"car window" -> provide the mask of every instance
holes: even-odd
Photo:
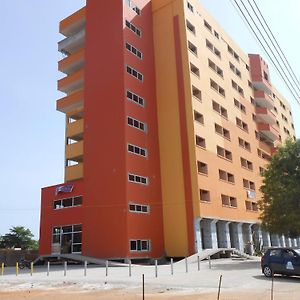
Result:
[[[295,252],[299,255],[300,255],[300,249],[294,249]]]
[[[289,250],[284,250],[283,253],[283,257],[289,259],[289,258],[293,258],[295,255],[295,253],[293,251]]]
[[[269,255],[273,257],[279,257],[281,254],[281,250],[279,249],[272,249],[271,251],[270,249],[270,254]]]

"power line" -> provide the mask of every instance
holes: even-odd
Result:
[[[278,65],[277,65],[276,67],[279,72],[277,66],[280,66],[279,67],[283,73],[285,78],[289,83],[290,87],[292,87],[293,90],[299,99],[299,95],[298,93],[295,89],[280,63],[277,58],[269,44],[266,40],[261,31],[254,20],[253,19],[247,8],[242,0],[241,1],[241,2],[248,15],[253,23],[260,34],[265,44],[269,49],[273,56],[273,58],[272,60],[268,52],[267,54],[272,61],[273,64],[275,64],[273,59],[275,59]],[[280,73],[280,75],[283,79],[282,73]],[[261,44],[261,41],[260,42]]]
[[[294,83],[298,90],[299,92],[300,90],[299,83],[292,69],[290,72],[290,70],[291,68],[289,63],[285,61],[282,57],[282,50],[280,53],[277,48],[273,41],[268,32],[265,28],[265,26],[262,22],[260,17],[257,14],[255,10],[250,1],[251,0],[247,0],[249,4],[257,19],[262,27],[268,38],[272,44],[275,50],[279,56],[285,68],[289,74]],[[271,31],[265,20],[264,20],[266,25],[267,25],[269,30],[272,35],[273,39],[275,39],[276,40]],[[268,46],[274,56],[275,56],[270,46]],[[260,31],[261,35],[263,34]],[[277,62],[279,61],[276,58]],[[288,67],[287,65],[288,63]],[[291,72],[292,70],[292,74]]]
[[[291,89],[289,85],[280,71],[267,50],[264,46],[260,39],[253,28],[248,19],[245,15],[243,11],[239,5],[236,0],[230,0],[230,1],[235,9],[237,10],[243,21],[247,24],[250,29],[250,31],[255,37],[266,54],[269,58],[273,65],[276,69],[278,73],[286,85],[286,86],[296,101],[297,101],[299,105],[300,103],[298,99],[295,95],[293,91]],[[236,5],[234,5],[233,1],[234,1]]]
[[[300,83],[292,68],[285,55],[276,39],[267,23],[258,6],[257,5],[255,0],[253,0],[254,3],[256,7],[259,12],[259,13],[267,27],[273,38],[278,48],[282,54],[290,69],[293,74],[295,79],[300,86]]]

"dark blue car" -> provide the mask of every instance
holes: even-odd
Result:
[[[269,248],[266,252],[261,259],[261,264],[262,272],[266,277],[270,277],[274,274],[280,274],[288,276],[294,276],[292,275],[300,276],[300,249],[288,248],[277,247],[275,248]]]

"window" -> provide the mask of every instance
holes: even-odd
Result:
[[[188,42],[188,47],[191,52],[197,56],[197,47],[189,41]]]
[[[132,0],[126,0],[126,4],[134,11],[135,11],[137,15],[140,15],[141,13],[141,11],[135,4]]]
[[[202,99],[202,95],[200,90],[194,86],[192,86],[192,92],[193,96],[199,100],[200,102]]]
[[[212,32],[212,28],[210,24],[205,20],[204,21],[204,26],[211,32]]]
[[[230,182],[228,183],[233,183],[235,182],[234,175],[223,170],[219,169],[219,179],[225,181]]]
[[[245,201],[246,210],[251,211],[256,211],[254,212],[258,211],[258,207],[256,202]]]
[[[289,135],[290,135],[290,134],[289,130],[285,127],[284,128],[284,132]]]
[[[219,125],[215,123],[215,132],[221,135],[225,138],[230,140],[230,134],[229,130],[226,129]]]
[[[223,148],[219,146],[217,146],[217,155],[228,160],[232,161],[232,152]]]
[[[236,125],[243,130],[247,132],[248,132],[248,125],[240,119],[236,117]]]
[[[282,119],[286,122],[288,122],[288,121],[287,117],[283,114],[281,114]]]
[[[212,106],[214,111],[215,111],[222,116],[227,119],[228,117],[227,110],[216,102],[214,101],[212,101]]]
[[[53,203],[53,209],[59,209],[71,207],[80,206],[82,205],[82,196],[76,196],[72,197],[56,200]]]
[[[221,198],[222,204],[223,206],[236,208],[237,206],[237,199],[234,197],[233,197],[226,195],[221,194]]]
[[[223,78],[223,70],[217,66],[214,62],[209,59],[208,58],[208,63],[209,67],[221,77]]]
[[[82,243],[82,225],[80,224],[71,224],[73,225],[61,226],[56,226],[52,228],[52,244],[59,244],[64,253],[75,253],[79,254],[81,253]],[[68,242],[70,246],[65,249],[67,247],[63,247],[62,242]]]
[[[130,251],[135,252],[148,252],[150,251],[150,247],[151,243],[150,240],[130,240]]]
[[[208,190],[200,189],[200,201],[209,202],[210,200],[210,192]]]
[[[148,185],[148,177],[144,177],[142,176],[129,173],[128,174],[128,178],[129,182],[130,182],[136,183],[144,185]]]
[[[190,11],[193,12],[194,12],[193,7],[189,2],[187,2],[187,6]]]
[[[237,53],[228,45],[228,51],[239,63],[239,57]]]
[[[240,110],[244,113],[246,113],[246,109],[244,105],[240,103],[237,99],[234,98],[234,105]]]
[[[245,149],[249,151],[251,151],[251,148],[250,143],[239,137],[238,139],[239,141],[239,146],[240,146]]]
[[[240,158],[241,164],[241,166],[249,170],[253,170],[253,163],[242,157]]]
[[[210,49],[214,54],[220,58],[221,58],[221,53],[210,41],[206,39],[206,47]]]
[[[266,153],[263,151],[259,149],[257,149],[258,156],[262,158],[263,159],[268,160],[266,161],[271,161],[271,156]]]
[[[194,65],[191,63],[190,64],[190,69],[192,73],[198,77],[200,77],[200,73],[199,68]]]
[[[148,205],[139,204],[129,203],[129,210],[130,212],[139,213],[149,213],[150,211],[150,206]]]
[[[266,171],[266,169],[262,167],[259,167],[259,172],[261,176],[263,176],[265,171]]]
[[[140,81],[143,81],[143,74],[139,72],[133,68],[127,65],[126,68],[127,73],[136,78]]]
[[[232,70],[234,74],[235,74],[239,77],[241,78],[241,73],[239,69],[233,64],[230,62],[229,63],[230,69]]]
[[[188,30],[195,35],[196,34],[196,30],[194,25],[192,25],[187,19],[186,21],[186,25]]]
[[[144,98],[143,98],[138,95],[134,93],[129,90],[128,91],[127,89],[126,94],[127,99],[132,101],[141,106],[144,106],[145,102]]]
[[[204,138],[197,135],[196,136],[196,145],[203,148],[206,148],[206,143]]]
[[[197,161],[197,165],[198,173],[205,174],[207,175],[208,173],[208,167],[206,163],[199,161]]]
[[[247,65],[245,65],[247,70],[250,71],[250,69],[249,65],[245,64]]]
[[[138,36],[141,37],[142,34],[140,29],[127,20],[125,20],[125,24],[127,28],[128,28]]]
[[[255,183],[246,179],[243,179],[243,187],[247,189],[255,190]]]
[[[135,154],[140,156],[147,157],[147,150],[144,148],[142,148],[138,146],[132,144],[128,144],[127,147],[128,152]]]
[[[211,88],[212,88],[220,94],[225,97],[225,90],[221,87],[214,81],[211,79],[210,80],[210,84]]]
[[[130,44],[126,42],[126,44],[125,45],[127,50],[132,53],[140,59],[144,58],[143,57],[142,53],[136,48]]]
[[[232,79],[232,86],[240,95],[244,97],[244,92],[242,88],[234,81]]]
[[[145,132],[147,131],[147,124],[130,117],[127,117],[127,122],[129,126],[134,127]]]
[[[194,111],[194,120],[202,124],[204,124],[204,119],[203,115],[195,110]]]
[[[219,38],[219,33],[214,30],[214,35],[218,40]]]

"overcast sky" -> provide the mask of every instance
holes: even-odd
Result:
[[[59,21],[84,5],[85,0],[1,0],[0,17],[1,21],[0,76],[1,87],[0,92],[1,106],[0,129],[1,145],[0,152],[2,160],[1,164],[0,181],[1,194],[0,203],[0,235],[6,233],[11,226],[21,225],[30,228],[37,238],[39,234],[40,194],[41,187],[63,182],[64,161],[64,114],[55,111],[55,100],[63,96],[56,89],[56,81],[63,76],[57,70],[57,62],[62,56],[57,50],[57,42],[63,38],[58,32],[58,25]],[[300,78],[299,43],[299,22],[300,1],[292,0],[279,1],[269,0],[256,0],[263,13],[291,64],[298,78]],[[230,0],[202,0],[200,1],[245,52],[252,53],[261,53],[267,62],[269,61],[256,42],[231,4]],[[270,64],[271,72],[271,80],[277,88],[291,103],[295,124],[297,138],[300,133],[300,107],[292,97]]]

